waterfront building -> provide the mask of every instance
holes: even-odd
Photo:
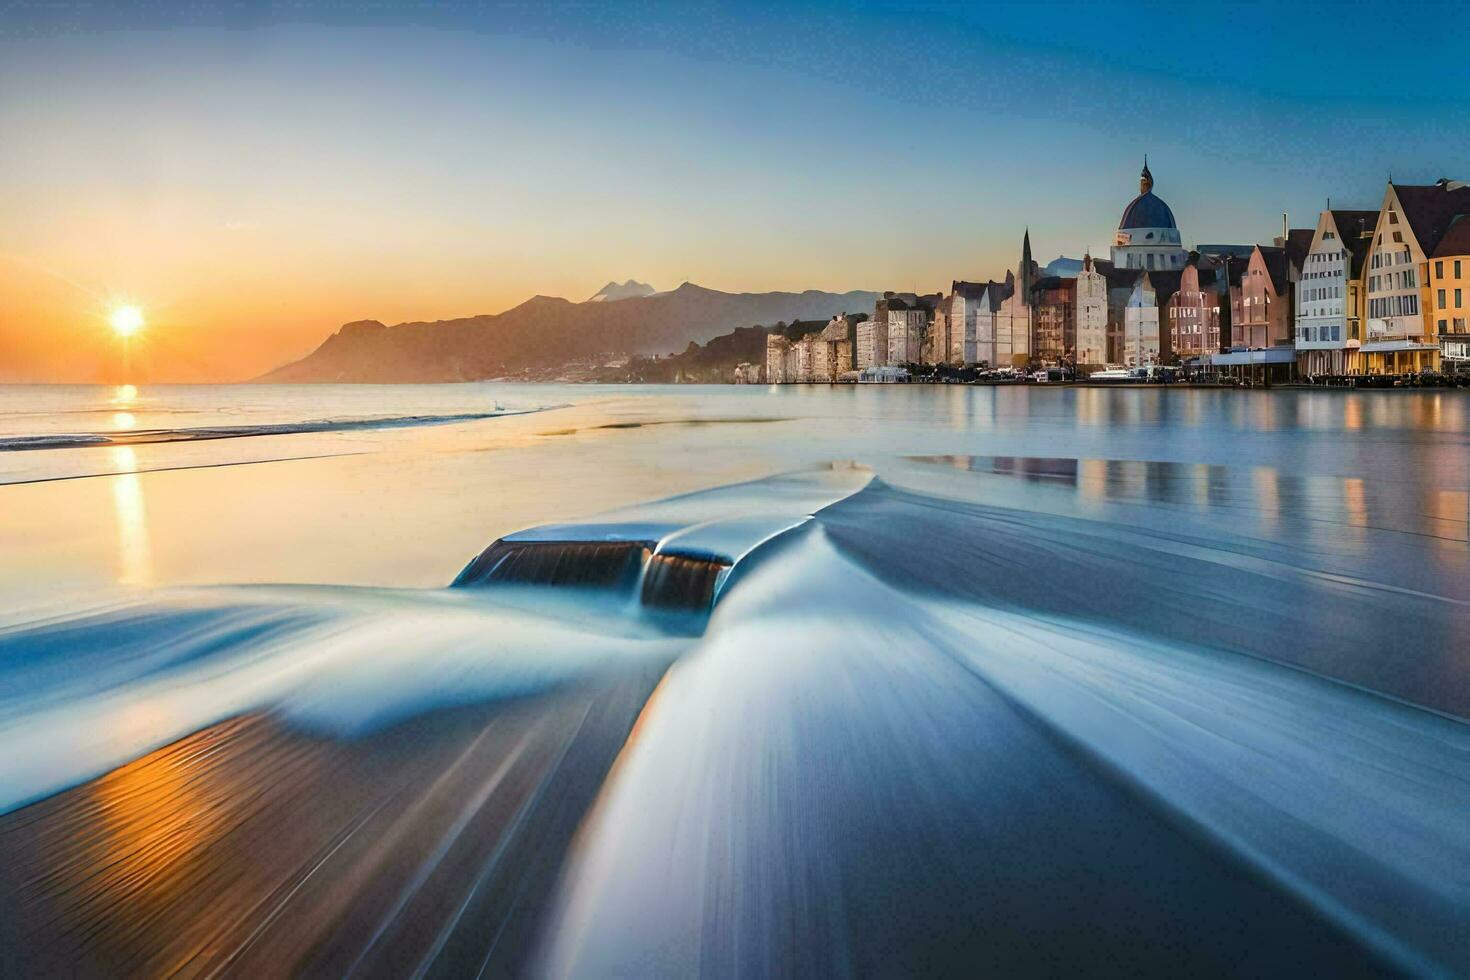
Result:
[[[1126,321],[1126,312],[1136,284],[1143,272],[1133,269],[1120,269],[1110,264],[1103,269],[1100,262],[1095,264],[1104,276],[1107,286],[1108,305],[1107,324],[1107,364],[1122,364]]]
[[[1209,259],[1192,252],[1181,272],[1178,290],[1169,298],[1166,307],[1166,318],[1171,350],[1174,357],[1181,360],[1220,352],[1222,343],[1221,326],[1222,295],[1218,285],[1224,280],[1224,272]]]
[[[804,335],[794,343],[793,347],[797,354],[797,364],[795,380],[801,383],[808,383],[815,380],[819,358],[817,349],[822,345],[821,332],[813,332]]]
[[[882,302],[886,309],[888,324],[887,334],[888,346],[885,364],[896,365],[916,364],[923,362],[925,339],[937,297],[919,297],[912,294],[895,294],[889,293]]]
[[[1163,319],[1169,298],[1178,291],[1181,273],[1159,270],[1152,272],[1146,270],[1137,274],[1124,311],[1124,324],[1120,357],[1121,363],[1128,368],[1166,363],[1170,358],[1169,335]]]
[[[1125,209],[1114,237],[1111,259],[1115,267],[1123,269],[1162,270],[1178,270],[1183,268],[1187,257],[1173,213],[1167,204],[1153,193],[1154,182],[1146,160],[1140,178],[1140,193]]]
[[[1230,347],[1254,350],[1292,345],[1291,316],[1291,285],[1287,258],[1283,247],[1256,245],[1243,271],[1239,285],[1231,288],[1231,308],[1232,331]]]
[[[766,370],[766,379],[769,384],[776,384],[787,383],[795,379],[786,377],[787,356],[790,350],[790,341],[783,335],[777,332],[771,332],[767,337]]]
[[[1378,211],[1335,210],[1322,210],[1304,261],[1295,296],[1295,341],[1298,370],[1305,375],[1341,375],[1360,372],[1359,351],[1363,340],[1362,311],[1364,294],[1361,279],[1363,267],[1375,231]]]
[[[1039,269],[1032,259],[1028,228],[1023,237],[1021,258],[1016,271],[1008,274],[1004,284],[991,283],[988,288],[989,308],[977,315],[977,354],[994,367],[1026,366],[1031,358],[1033,312],[1031,304],[1032,289],[1039,276]]]
[[[1432,185],[1399,185],[1388,182],[1365,269],[1367,313],[1366,339],[1360,349],[1366,373],[1396,374],[1417,372],[1438,367],[1440,350],[1432,306],[1429,301],[1428,262],[1458,214],[1470,213],[1470,184],[1443,179]]]
[[[1470,329],[1466,328],[1470,315],[1470,213],[1456,215],[1432,254],[1430,264],[1430,290],[1435,328],[1440,347],[1442,369],[1447,373],[1470,371]]]
[[[1107,344],[1108,290],[1106,278],[1096,267],[1089,253],[1084,256],[1082,269],[1078,272],[1075,281],[1075,320],[1073,330],[1075,338],[1075,364],[1095,366],[1107,363]]]
[[[1031,355],[1034,360],[1044,365],[1075,364],[1076,346],[1076,322],[1077,278],[1041,277],[1032,289],[1034,328]]]
[[[833,317],[818,335],[819,346],[814,363],[812,380],[819,382],[834,382],[843,374],[853,370],[851,336],[854,326],[849,316],[844,313]]]
[[[1000,300],[992,301],[991,290],[1001,288],[997,282],[967,282],[957,278],[950,286],[950,294],[940,300],[933,321],[935,328],[935,357],[943,362],[961,368],[984,361],[989,364],[988,357],[979,353],[980,313],[990,317],[1000,306]]]
[[[855,369],[861,371],[868,368],[882,366],[887,363],[888,345],[888,322],[885,308],[881,308],[882,315],[876,314],[856,326],[856,358]]]

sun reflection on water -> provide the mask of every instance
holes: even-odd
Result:
[[[132,447],[122,446],[111,449],[114,465],[119,474],[113,478],[114,509],[118,533],[119,581],[127,585],[146,585],[152,582],[152,561],[145,502],[137,467],[136,453]]]

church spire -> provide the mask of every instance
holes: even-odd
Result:
[[[1147,163],[1147,158],[1145,153],[1143,167],[1140,178],[1140,194],[1147,194],[1152,190],[1153,184],[1153,179]]]
[[[1024,298],[1023,302],[1029,303],[1031,289],[1035,281],[1035,263],[1033,262],[1028,227],[1024,234],[1020,266],[1017,273],[1017,293]]]

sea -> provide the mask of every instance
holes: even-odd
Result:
[[[1031,385],[624,386],[478,383],[416,386],[0,386],[0,974],[720,976],[1025,973],[1467,973],[1470,959],[1470,396],[1454,390],[1312,391]]]

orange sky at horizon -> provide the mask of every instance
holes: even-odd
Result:
[[[347,321],[373,318],[389,324],[499,313],[539,293],[582,302],[611,279],[637,278],[664,290],[679,285],[630,268],[601,277],[585,274],[536,277],[529,272],[492,279],[468,263],[436,268],[414,262],[411,257],[383,256],[354,270],[348,261],[312,265],[315,275],[271,263],[245,265],[244,254],[225,255],[211,247],[191,256],[179,252],[162,261],[112,257],[102,265],[116,271],[92,282],[29,259],[0,253],[0,383],[225,383],[248,380],[309,353]],[[864,284],[725,282],[694,279],[702,285],[736,291],[875,288]],[[147,325],[126,343],[112,332],[107,318],[122,304],[141,308]]]

